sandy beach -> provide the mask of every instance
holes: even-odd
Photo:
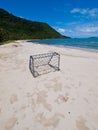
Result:
[[[70,48],[59,47],[46,45],[34,44],[28,43],[25,41],[17,41],[17,42],[10,44],[0,46],[0,130],[98,130],[98,51],[94,52],[94,51],[83,50]],[[60,71],[51,72],[34,78],[29,69],[29,61],[30,55],[45,53],[50,52],[56,52],[60,54]]]

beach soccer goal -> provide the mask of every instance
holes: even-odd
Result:
[[[48,53],[35,55],[30,56],[29,63],[29,68],[34,77],[36,77],[40,75],[55,71],[59,71],[60,69],[60,54],[59,54],[55,52],[50,52],[52,53]]]

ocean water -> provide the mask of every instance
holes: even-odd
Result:
[[[54,45],[59,46],[71,47],[80,48],[89,49],[98,50],[98,38],[97,38],[91,37],[93,38],[68,38],[56,39],[52,39],[38,40],[33,40],[28,42],[38,43],[39,45],[39,43],[42,44]]]

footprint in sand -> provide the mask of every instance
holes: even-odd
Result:
[[[47,98],[47,92],[43,91],[40,91],[37,95],[37,103],[39,104],[40,103],[49,111],[53,110],[52,109],[52,108],[51,104],[48,103]]]
[[[62,84],[59,82],[55,80],[54,79],[53,83],[49,84],[50,83],[46,84],[45,84],[48,89],[52,89],[56,92],[63,90],[62,89]],[[54,83],[54,81],[55,81],[55,82]]]
[[[14,95],[11,95],[10,100],[11,105],[12,104],[16,102],[17,100],[18,102],[18,98],[16,94],[12,94]]]
[[[69,97],[61,95],[59,95],[57,99],[56,98],[56,102],[59,104],[62,103],[66,103],[68,101]]]
[[[40,113],[36,116],[36,120],[44,126],[46,127],[50,127],[51,126],[55,128],[57,127],[62,117],[63,119],[64,117],[62,114],[56,113],[51,117],[50,118],[46,118],[44,115],[44,113]]]
[[[22,130],[30,130],[28,129],[30,128],[26,127]]]
[[[76,125],[78,129],[79,130],[90,130],[86,125],[86,120],[81,116],[80,115],[79,120],[76,121]]]
[[[17,121],[17,118],[13,117],[11,118],[7,121],[5,126],[5,130],[13,130],[13,128],[15,125]]]

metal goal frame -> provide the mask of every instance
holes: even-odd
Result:
[[[52,53],[48,53],[33,55],[31,55],[29,61],[29,68],[33,76],[36,77],[40,75],[48,73],[54,71],[59,71],[60,69],[60,54],[59,54],[56,52],[50,52]]]

